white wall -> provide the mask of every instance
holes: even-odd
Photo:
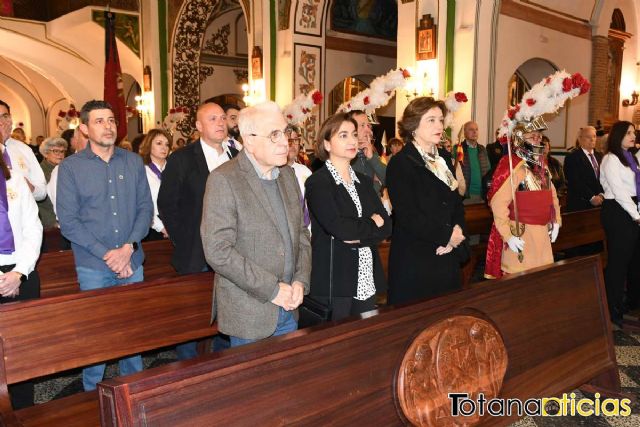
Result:
[[[543,58],[570,73],[579,72],[585,76],[590,76],[591,64],[591,40],[576,37],[550,29],[537,26],[502,14],[499,22],[497,46],[497,63],[495,74],[493,124],[488,123],[489,127],[494,128],[500,121],[507,107],[507,90],[509,79],[517,68],[530,58]],[[556,145],[572,146],[574,138],[575,130],[586,125],[588,118],[588,93],[573,100],[568,110],[567,123],[567,137],[554,135]],[[566,140],[563,145],[560,140]]]

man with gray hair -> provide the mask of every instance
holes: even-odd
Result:
[[[599,165],[603,158],[603,154],[595,150],[596,140],[596,129],[592,126],[587,126],[580,129],[577,140],[579,147],[566,156],[564,163],[564,171],[567,182],[567,212],[571,212],[595,208],[600,206],[603,202],[604,198],[604,191],[599,181],[600,171]]]
[[[292,312],[302,303],[303,295],[309,292],[311,250],[308,230],[304,225],[300,189],[293,171],[287,164],[288,145],[287,124],[278,106],[270,101],[241,110],[239,118],[239,129],[245,146],[235,159],[222,165],[210,174],[206,186],[201,227],[202,239],[206,260],[216,273],[211,320],[217,319],[219,331],[229,335],[232,347],[297,330],[297,323]]]

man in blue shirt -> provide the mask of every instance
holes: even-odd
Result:
[[[142,160],[138,155],[116,147],[117,124],[111,107],[107,102],[92,100],[82,106],[80,130],[89,137],[89,144],[85,149],[65,159],[59,166],[56,203],[61,232],[71,243],[80,287],[83,291],[142,281],[144,256],[140,243],[147,233],[151,223],[154,210],[150,192]],[[86,391],[94,390],[103,377],[105,365],[101,364],[83,369],[83,386]],[[138,355],[120,360],[120,374],[125,375],[142,370],[142,358]]]

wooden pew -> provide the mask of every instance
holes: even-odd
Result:
[[[179,364],[170,364],[129,376],[109,380],[99,384],[102,426],[128,426],[164,425],[179,426],[211,425],[213,419],[217,425],[370,425],[401,426],[407,424],[399,396],[422,396],[418,393],[436,393],[432,403],[455,383],[461,391],[470,391],[487,376],[502,381],[498,396],[521,399],[554,396],[589,383],[615,391],[620,388],[599,256],[564,261],[497,281],[480,283],[469,289],[410,305],[367,313],[358,320],[349,320],[333,325],[316,327]],[[489,325],[497,338],[488,341],[489,333],[472,335],[473,328],[461,328],[465,315]],[[422,369],[412,371],[433,375],[430,381],[411,382],[411,362],[417,363],[419,353],[425,364]],[[487,424],[506,425],[514,419],[486,419]],[[423,341],[424,334],[440,331],[437,341]],[[417,342],[436,343],[414,354]],[[487,368],[481,376],[473,360]],[[442,397],[440,407],[448,407],[449,400]],[[505,366],[504,375],[492,367]]]
[[[0,305],[0,425],[13,426],[99,426],[97,392],[81,393],[17,411],[12,411],[7,385],[146,351],[215,335],[218,329],[210,324],[211,302],[213,286],[213,273],[198,273],[177,278],[152,281],[25,302]]]
[[[79,292],[74,260],[72,250],[52,252],[42,254],[37,264],[37,268],[41,281],[41,297],[43,298]],[[171,264],[171,258],[173,251],[173,247],[170,241],[166,240],[143,242],[142,246],[145,253],[144,273],[146,280],[151,280],[166,277],[175,277],[177,274]]]

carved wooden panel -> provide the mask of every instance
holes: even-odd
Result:
[[[435,323],[426,328],[412,343],[403,358],[397,379],[397,396],[403,413],[412,424],[417,426],[440,427],[461,425],[459,419],[454,420],[451,415],[451,402],[447,393],[466,391],[474,398],[482,392],[487,400],[499,396],[508,363],[508,357],[502,337],[492,324],[485,320],[471,316],[454,316]],[[475,415],[464,418],[465,425],[473,425],[481,419]]]

